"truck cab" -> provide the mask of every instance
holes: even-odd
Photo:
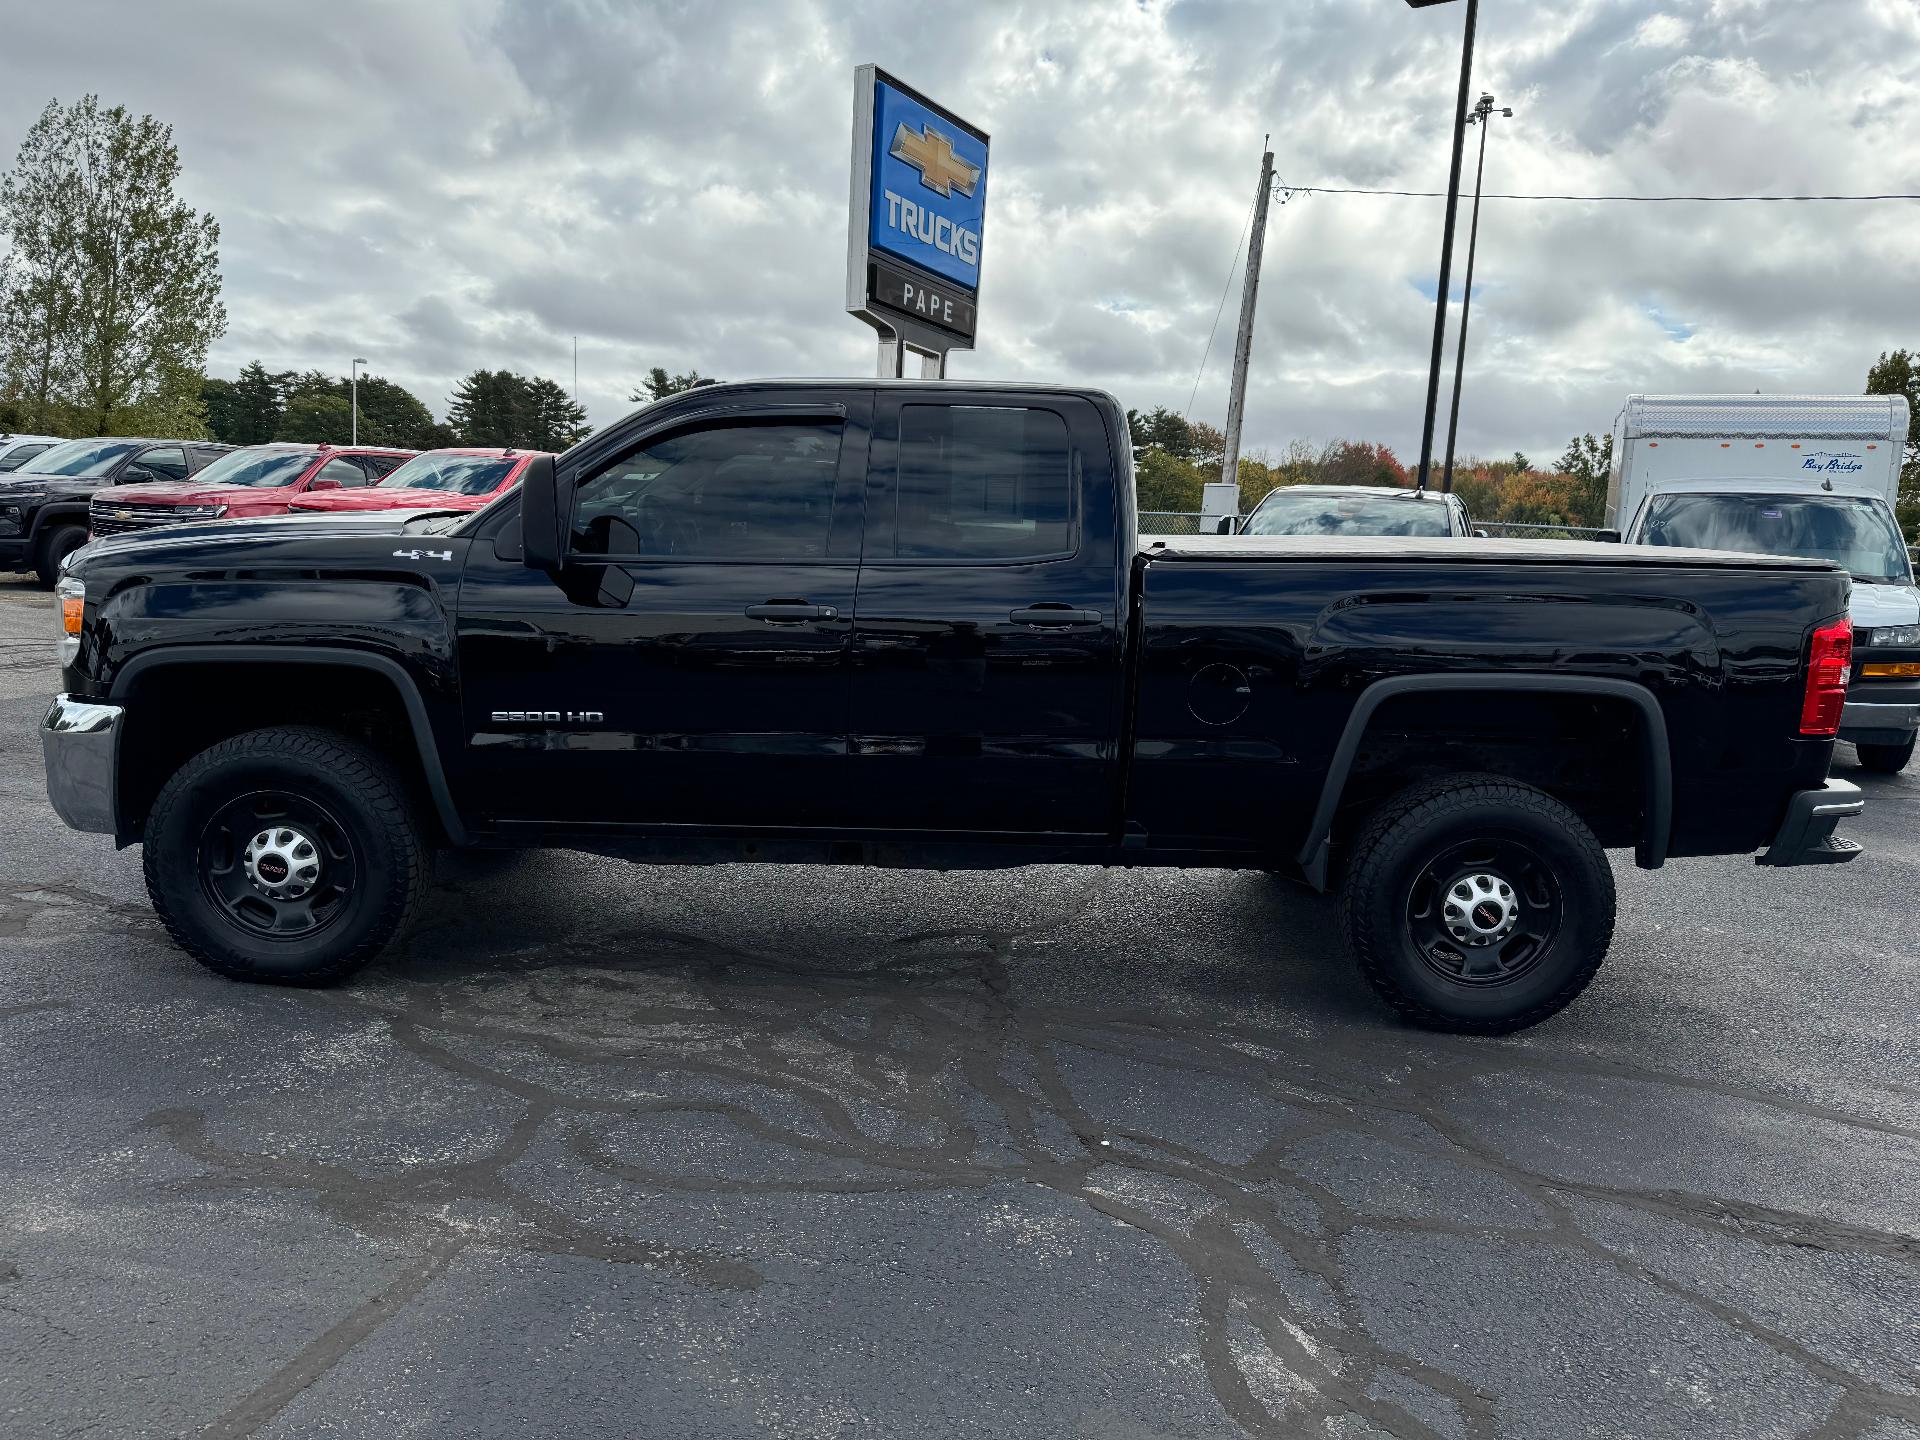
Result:
[[[1920,726],[1920,599],[1909,552],[1894,515],[1910,415],[1904,396],[1699,396],[1630,396],[1616,426],[1607,520],[1630,543],[1827,559],[1845,568],[1852,580],[1850,608],[1856,651],[1839,737],[1853,743],[1865,769],[1897,773],[1911,760]]]

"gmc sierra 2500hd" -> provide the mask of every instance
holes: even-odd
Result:
[[[1341,892],[1344,926],[1357,962],[1380,997],[1420,1024],[1490,1033],[1538,1022],[1577,996],[1605,957],[1614,924],[1614,880],[1602,847],[1629,849],[1650,869],[1678,856],[1750,853],[1775,866],[1846,860],[1858,849],[1832,832],[1861,798],[1827,773],[1849,667],[1848,576],[1830,563],[1664,549],[1463,539],[1136,538],[1128,426],[1112,397],[1083,390],[962,383],[810,381],[709,386],[662,401],[528,471],[523,487],[475,515],[273,518],[101,539],[74,556],[61,580],[65,687],[42,727],[50,796],[67,824],[142,845],[150,897],[174,940],[204,964],[235,978],[314,984],[347,976],[399,933],[426,879],[430,846],[567,846],[654,862],[824,862],[955,868],[1055,863],[1259,868]]]

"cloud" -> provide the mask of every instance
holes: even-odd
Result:
[[[633,382],[651,364],[721,375],[868,373],[874,347],[842,308],[851,69],[873,59],[971,116],[995,137],[980,345],[953,373],[1104,385],[1130,406],[1186,406],[1225,292],[1194,415],[1221,421],[1240,278],[1229,273],[1267,134],[1286,182],[1432,191],[1445,181],[1460,10],[1326,0],[1032,0],[1004,7],[874,0],[339,0],[321,10],[202,0],[157,7],[70,0],[14,15],[0,63],[0,159],[50,98],[93,92],[174,124],[188,199],[219,217],[229,330],[211,364],[342,370],[355,353],[440,408],[461,374],[479,365],[544,373],[568,385],[577,335],[583,396],[597,425],[624,414]],[[1615,205],[1487,200],[1483,210],[1462,440],[1471,451],[1556,454],[1571,433],[1605,428],[1629,390],[1856,390],[1880,350],[1920,342],[1897,298],[1920,287],[1911,206]],[[1907,0],[1828,0],[1816,25],[1791,0],[1576,0],[1485,13],[1474,82],[1517,111],[1488,135],[1488,190],[1602,192],[1859,191],[1903,188],[1920,167],[1920,11]],[[1248,445],[1277,450],[1293,437],[1379,439],[1410,457],[1418,444],[1441,220],[1438,200],[1295,194],[1271,216],[1250,386]]]

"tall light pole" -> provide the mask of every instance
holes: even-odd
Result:
[[[1497,113],[1505,118],[1512,118],[1511,107],[1496,111],[1494,96],[1483,93],[1467,123],[1480,125],[1480,140],[1470,232],[1469,251],[1463,291],[1463,308],[1458,338],[1452,400],[1442,482],[1443,493],[1451,491],[1474,273],[1477,242],[1477,233],[1487,136],[1491,118]]]
[[[352,357],[350,369],[351,410],[352,414],[350,443],[357,446],[357,367],[370,363],[363,357]]]
[[[1446,203],[1428,391],[1424,414],[1418,485],[1426,486],[1430,473],[1450,282],[1451,259],[1456,224],[1470,86],[1472,58],[1479,0],[1466,0],[1463,46]],[[1405,0],[1411,9],[1425,8],[1451,0]]]

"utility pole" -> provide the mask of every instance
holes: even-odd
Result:
[[[578,406],[578,338],[576,334],[573,338],[573,403]]]
[[[1265,148],[1255,203],[1236,338],[1221,476],[1221,482],[1236,485],[1235,512],[1239,512],[1238,491],[1238,461],[1244,414],[1245,394],[1267,218],[1273,183],[1273,152]]]
[[[1467,123],[1480,125],[1480,140],[1470,234],[1469,251],[1464,283],[1462,313],[1458,338],[1452,400],[1442,482],[1442,492],[1451,492],[1464,369],[1477,246],[1477,234],[1487,137],[1491,119],[1496,112],[1494,96],[1484,92]],[[1503,108],[1496,113],[1509,118],[1513,115],[1512,108]]]
[[[1464,31],[1437,291],[1435,323],[1417,483],[1422,489],[1429,483],[1450,285],[1451,261],[1456,223],[1471,79],[1471,71],[1479,0],[1466,0]],[[1438,0],[1406,0],[1413,8],[1425,8]]]

